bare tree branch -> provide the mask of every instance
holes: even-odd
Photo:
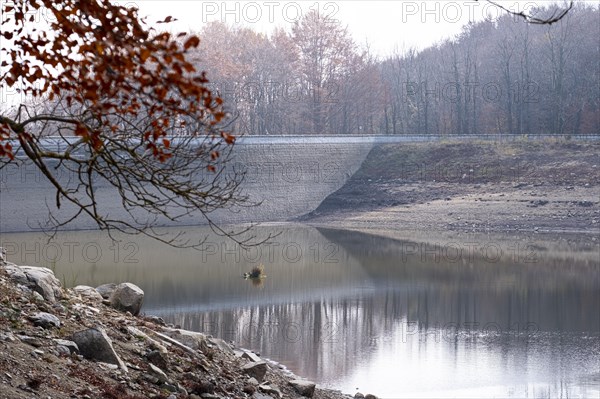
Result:
[[[138,17],[137,10],[113,4],[110,0],[85,1],[75,0],[30,0],[7,5],[0,37],[4,46],[11,49],[2,60],[0,81],[26,95],[45,102],[36,107],[20,105],[13,116],[0,111],[0,167],[13,163],[32,162],[56,191],[54,206],[47,205],[50,214],[47,227],[54,233],[81,217],[90,219],[99,229],[146,235],[171,245],[181,247],[197,247],[203,243],[183,240],[180,234],[165,234],[153,228],[157,225],[204,220],[218,234],[225,235],[242,245],[250,245],[246,230],[231,232],[219,227],[212,219],[213,212],[251,204],[240,188],[244,175],[240,173],[225,173],[225,165],[231,158],[235,136],[223,130],[227,122],[222,99],[209,90],[207,77],[190,62],[189,53],[199,46],[200,38],[183,32],[177,35],[152,30]],[[50,16],[45,27],[39,28],[27,15],[44,7]],[[110,216],[115,197],[119,199],[120,206],[126,217]]]
[[[512,15],[522,18],[529,23],[533,24],[546,25],[551,25],[560,21],[573,9],[575,1],[571,0],[568,6],[564,8],[560,9],[556,9],[550,16],[541,18],[530,14],[528,14],[523,11],[514,11],[502,5],[498,1],[492,0],[485,0],[487,2]]]

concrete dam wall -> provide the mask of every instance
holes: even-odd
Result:
[[[366,138],[328,137],[246,137],[237,142],[229,167],[246,172],[242,189],[251,202],[261,205],[217,211],[210,215],[213,221],[221,224],[255,222],[285,221],[313,211],[328,195],[337,190],[357,171],[373,145],[373,140]],[[34,165],[27,162],[21,166],[9,165],[0,170],[0,233],[40,230],[48,221],[49,210],[64,219],[73,214],[74,210],[63,202],[59,212],[56,208],[56,191]],[[96,194],[99,203],[112,219],[120,219],[129,217],[120,205],[120,199],[115,190],[101,185]],[[89,218],[81,217],[68,225],[69,230],[96,228]],[[207,223],[199,213],[182,221],[177,225],[199,225]],[[165,220],[158,220],[157,224],[163,226],[175,225]],[[59,174],[61,181],[69,182],[69,176]]]

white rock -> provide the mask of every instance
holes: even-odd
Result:
[[[59,328],[61,323],[59,319],[55,316],[49,313],[43,312],[39,312],[34,315],[27,318],[34,323],[32,324],[42,327],[46,329],[54,327]]]
[[[54,342],[56,342],[57,346],[61,346],[67,349],[70,354],[74,353],[78,354],[79,353],[79,349],[77,345],[74,341],[61,339],[54,339]]]
[[[19,284],[28,285],[29,283],[27,276],[22,269],[18,266],[12,263],[6,263],[2,266],[6,271],[12,280]]]
[[[20,268],[26,276],[29,284],[34,290],[42,295],[44,299],[52,303],[58,299],[62,298],[62,294],[61,283],[50,269],[42,267],[24,266],[20,266]]]
[[[131,283],[123,283],[116,286],[109,299],[110,303],[112,307],[121,310],[125,312],[128,311],[133,315],[138,315],[143,303],[144,293],[142,289]]]
[[[181,329],[164,329],[163,333],[173,339],[186,346],[195,350],[199,349],[201,350],[205,347],[207,338],[206,335],[198,332],[194,332]]]
[[[103,299],[102,295],[94,288],[89,286],[81,285],[79,285],[71,289],[76,293],[76,294],[80,296],[84,299],[88,299],[94,301],[102,301]]]

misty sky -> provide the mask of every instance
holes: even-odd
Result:
[[[303,0],[299,1],[262,1],[148,0],[137,0],[133,2],[120,2],[124,5],[136,4],[140,10],[140,15],[149,17],[148,22],[156,21],[170,15],[179,20],[169,26],[169,30],[177,31],[199,30],[204,23],[217,20],[232,25],[246,26],[258,31],[267,33],[277,26],[288,29],[293,22],[311,9],[317,9],[323,14],[340,20],[349,30],[357,43],[364,46],[368,43],[373,53],[380,56],[388,55],[397,50],[401,52],[412,47],[420,49],[460,32],[462,26],[471,21],[478,21],[488,16],[495,17],[502,14],[501,10],[484,1],[454,1],[450,0],[438,1],[412,1],[404,0],[370,1],[366,0],[328,1]],[[496,0],[505,6],[516,11],[526,11],[539,5],[555,3],[550,1]],[[597,4],[597,0],[589,3]],[[559,6],[565,3],[561,0]]]

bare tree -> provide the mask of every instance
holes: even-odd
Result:
[[[316,10],[312,10],[293,24],[291,37],[298,53],[298,65],[297,69],[303,93],[306,94],[307,102],[304,117],[305,121],[310,121],[305,128],[307,132],[321,134],[332,130],[328,123],[328,118],[333,109],[338,109],[340,98],[341,80],[357,70],[357,66],[363,64],[362,56],[358,53],[356,45],[348,32],[339,22],[328,16],[321,15]],[[362,106],[355,103],[354,106]]]

